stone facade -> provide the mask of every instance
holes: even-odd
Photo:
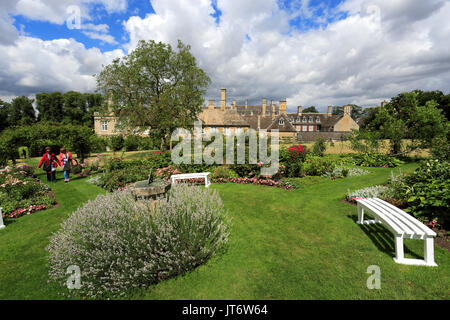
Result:
[[[244,105],[237,105],[235,100],[228,106],[226,89],[221,89],[220,102],[217,107],[214,100],[210,100],[199,115],[198,118],[202,123],[203,129],[205,133],[216,130],[220,131],[225,134],[238,134],[250,128],[257,131],[266,129],[269,134],[273,131],[278,131],[281,139],[296,139],[303,140],[305,136],[309,139],[304,141],[314,141],[317,137],[322,136],[325,138],[331,133],[337,133],[332,135],[341,137],[344,133],[350,133],[352,129],[359,130],[359,126],[351,117],[351,106],[345,106],[343,115],[332,115],[332,107],[330,106],[327,113],[302,113],[302,106],[297,107],[297,113],[287,113],[287,100],[279,101],[278,105],[272,101],[268,103],[266,98],[262,98],[261,105],[249,105],[247,100]],[[95,131],[99,136],[105,136],[116,135],[122,132],[116,130],[116,120],[112,115],[104,116],[94,113]]]

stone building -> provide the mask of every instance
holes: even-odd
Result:
[[[270,134],[273,130],[277,130],[281,139],[298,139],[304,141],[314,141],[319,137],[323,137],[327,140],[336,140],[346,134],[350,133],[352,129],[358,130],[359,126],[351,117],[351,106],[345,106],[343,115],[332,115],[332,106],[328,107],[328,113],[303,113],[300,105],[295,113],[287,113],[287,100],[279,101],[278,105],[271,101],[269,104],[265,98],[262,99],[261,105],[249,105],[247,100],[244,105],[237,105],[234,99],[231,104],[227,105],[227,94],[226,89],[221,89],[221,98],[218,107],[214,100],[210,100],[207,106],[204,106],[198,118],[202,123],[204,133],[216,130],[221,131],[224,135],[233,134],[238,134],[250,128],[256,130],[266,130]],[[103,116],[94,113],[95,131],[99,136],[108,136],[121,133],[116,130],[116,120],[113,115]]]

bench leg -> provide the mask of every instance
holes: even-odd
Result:
[[[363,224],[364,220],[364,209],[360,206],[359,202],[357,206],[358,214],[358,219],[357,223],[359,224]]]
[[[433,237],[428,237],[424,239],[424,258],[426,265],[433,266],[437,266],[437,265],[434,260],[434,241]]]
[[[395,242],[396,258],[393,259],[398,263],[402,263],[403,260],[404,262],[404,250],[403,237],[401,236],[395,236]]]

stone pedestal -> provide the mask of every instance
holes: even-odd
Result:
[[[143,203],[143,200],[151,200],[151,206],[153,210],[155,208],[156,202],[164,198],[167,192],[171,186],[170,182],[162,180],[155,180],[149,184],[147,180],[139,181],[135,183],[129,188],[132,193],[133,194],[138,205]]]

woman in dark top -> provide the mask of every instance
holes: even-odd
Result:
[[[61,165],[58,158],[57,157],[54,153],[51,153],[51,148],[46,146],[45,150],[46,152],[42,157],[39,163],[38,168],[39,168],[43,165],[44,172],[45,170],[47,174],[47,182],[56,182],[56,169],[58,165],[62,166]]]

